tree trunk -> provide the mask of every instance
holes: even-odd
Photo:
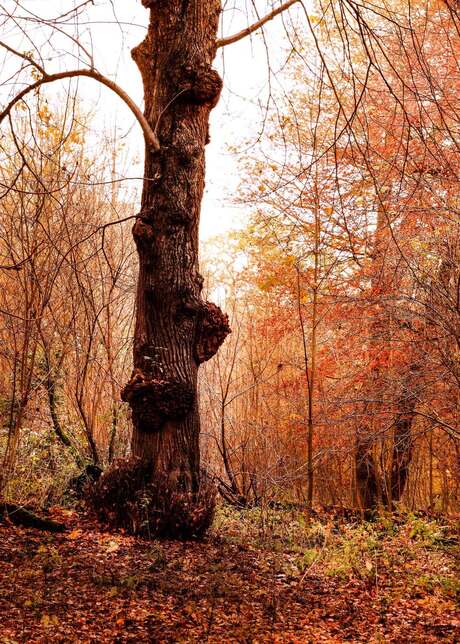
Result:
[[[62,532],[66,530],[65,525],[46,518],[39,517],[28,509],[15,504],[5,502],[0,499],[0,522],[4,517],[13,524],[52,532]]]
[[[151,11],[146,39],[131,52],[143,78],[146,119],[159,138],[159,151],[147,144],[141,210],[132,229],[139,259],[134,350],[134,371],[121,396],[131,405],[133,422],[132,455],[151,461],[155,472],[166,474],[172,482],[188,490],[198,489],[199,481],[199,418],[197,392],[197,375],[199,364],[213,356],[229,332],[228,319],[217,306],[203,301],[201,295],[203,280],[198,271],[198,228],[205,173],[205,146],[208,141],[209,114],[219,98],[223,81],[211,66],[216,50],[216,36],[221,5],[219,0],[142,0],[143,5]]]
[[[376,510],[381,496],[381,482],[375,456],[376,447],[381,439],[379,412],[383,405],[383,401],[379,403],[373,402],[374,398],[383,397],[382,382],[386,369],[386,365],[379,365],[377,360],[382,344],[390,343],[390,332],[388,316],[387,312],[381,304],[381,297],[389,293],[391,288],[386,271],[385,260],[389,246],[388,222],[386,218],[384,204],[380,202],[377,208],[377,218],[371,258],[371,287],[369,295],[371,300],[371,305],[368,315],[369,323],[367,347],[368,361],[371,366],[363,393],[367,400],[362,411],[362,419],[356,433],[355,463],[356,488],[360,507],[364,510]]]
[[[366,427],[358,431],[357,436],[355,452],[355,466],[356,486],[360,505],[363,510],[374,510],[378,504],[378,476],[373,451],[373,439],[369,435],[368,428]]]
[[[413,448],[412,425],[414,417],[414,411],[410,411],[399,415],[395,422],[394,433],[394,440],[392,460],[391,479],[391,499],[388,503],[389,507],[394,502],[400,501],[405,490],[409,475],[410,464],[412,460]]]
[[[60,441],[70,452],[75,461],[76,465],[80,468],[84,468],[84,460],[80,455],[65,432],[59,418],[57,400],[57,378],[56,369],[52,364],[50,358],[50,351],[49,347],[44,340],[42,335],[43,350],[44,354],[45,378],[43,383],[47,394],[49,410],[53,428],[56,435]]]
[[[419,366],[414,356],[403,385],[403,391],[398,405],[399,409],[394,422],[393,439],[392,460],[389,485],[387,485],[387,495],[392,497],[387,499],[387,504],[390,508],[393,503],[400,501],[405,490],[409,476],[410,466],[413,454],[414,439],[412,431],[412,427],[416,414],[416,408],[420,386]]]

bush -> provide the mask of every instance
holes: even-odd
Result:
[[[38,431],[25,427],[21,435],[15,466],[9,475],[3,495],[5,499],[17,504],[42,509],[61,504],[67,505],[74,502],[74,498],[70,499],[65,495],[69,480],[76,475],[78,469],[72,453],[57,440],[53,431],[48,427]],[[0,428],[0,454],[4,455],[7,439],[7,431]]]
[[[87,464],[83,470],[78,475],[73,477],[69,480],[66,492],[69,498],[74,499],[72,500],[83,499],[88,493],[88,489],[90,486],[95,484],[102,474],[103,470],[99,466],[92,464]]]
[[[131,533],[150,538],[201,539],[212,523],[215,509],[215,493],[214,486],[204,474],[198,492],[191,492],[172,486],[168,478],[154,472],[151,463],[135,459],[117,461],[109,470],[104,473],[96,484],[90,489],[87,501],[89,507],[93,509],[100,521],[111,527],[124,529]]]

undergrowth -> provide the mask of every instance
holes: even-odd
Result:
[[[280,511],[269,508],[236,509],[227,505],[219,505],[212,531],[226,542],[244,544],[247,548],[263,549],[277,556],[276,565],[279,574],[297,581],[311,574],[346,580],[356,579],[378,588],[386,585],[417,598],[423,589],[423,596],[433,597],[433,601],[458,601],[460,582],[453,571],[458,550],[458,526],[455,521],[444,517],[426,517],[404,512],[379,516],[373,521],[349,520],[330,513],[310,515],[305,511]]]
[[[66,505],[73,502],[66,497],[67,487],[71,478],[79,474],[79,469],[71,453],[60,445],[51,431],[45,432],[28,431],[27,438],[20,442],[15,466],[7,480],[3,497],[16,503],[34,507],[38,509],[45,508],[54,505]],[[6,435],[0,435],[0,453],[4,454],[6,442]]]

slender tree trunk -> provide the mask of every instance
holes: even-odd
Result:
[[[313,409],[314,399],[314,394],[316,383],[316,365],[317,343],[318,307],[318,295],[320,276],[320,240],[321,228],[319,199],[317,191],[317,186],[315,183],[315,233],[313,287],[311,330],[310,349],[310,358],[311,362],[309,386],[308,389],[308,418],[307,457],[307,504],[310,509],[313,504],[314,480],[313,457],[314,419],[314,413]]]
[[[420,368],[414,356],[405,379],[402,396],[399,402],[399,413],[395,416],[393,435],[392,465],[389,478],[388,493],[392,497],[387,499],[387,504],[390,508],[393,502],[400,501],[406,487],[409,476],[409,471],[413,454],[414,440],[412,427],[416,414],[416,408],[420,386]]]
[[[387,313],[382,308],[379,300],[381,295],[387,295],[389,288],[385,267],[385,260],[389,245],[388,223],[385,216],[384,205],[380,202],[377,212],[377,217],[372,256],[371,291],[370,295],[373,301],[369,324],[368,356],[371,367],[366,387],[364,391],[365,395],[369,400],[365,402],[361,424],[356,433],[355,463],[356,486],[358,494],[360,507],[364,510],[375,509],[381,499],[381,484],[375,452],[379,434],[379,404],[370,401],[377,396],[384,396],[381,385],[384,366],[379,366],[376,360],[379,350],[379,346],[384,342],[389,342],[389,323]]]
[[[378,478],[373,451],[373,440],[367,435],[363,435],[358,432],[356,444],[355,460],[356,484],[360,505],[364,510],[375,509],[378,504]]]
[[[393,454],[391,476],[391,502],[400,501],[406,486],[409,474],[409,469],[412,458],[413,449],[412,424],[414,417],[414,411],[409,410],[401,415],[395,420],[394,437]]]
[[[228,319],[217,306],[203,301],[201,295],[203,280],[198,271],[198,228],[205,173],[205,146],[208,141],[209,113],[218,101],[222,84],[220,77],[211,67],[216,51],[216,36],[221,5],[220,0],[141,0],[150,11],[149,29],[145,40],[131,53],[141,72],[144,86],[145,116],[159,138],[160,150],[146,147],[144,180],[141,209],[133,229],[139,260],[133,373],[121,396],[131,405],[133,422],[132,455],[151,460],[154,471],[166,473],[172,482],[186,489],[196,489],[199,483],[199,420],[197,390],[198,365],[213,356],[229,332]]]
[[[78,467],[83,468],[84,461],[65,432],[59,418],[57,400],[57,392],[56,373],[50,359],[49,348],[44,341],[43,344],[45,368],[46,373],[44,383],[46,390],[50,415],[54,431],[57,437],[61,442],[71,453]]]
[[[431,426],[429,433],[429,509],[430,511],[434,510],[434,506],[433,483],[433,429]]]

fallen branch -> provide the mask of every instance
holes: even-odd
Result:
[[[23,507],[15,504],[0,501],[0,520],[5,519],[18,526],[29,527],[51,532],[62,532],[66,530],[66,527],[62,524],[49,519],[40,517]]]

